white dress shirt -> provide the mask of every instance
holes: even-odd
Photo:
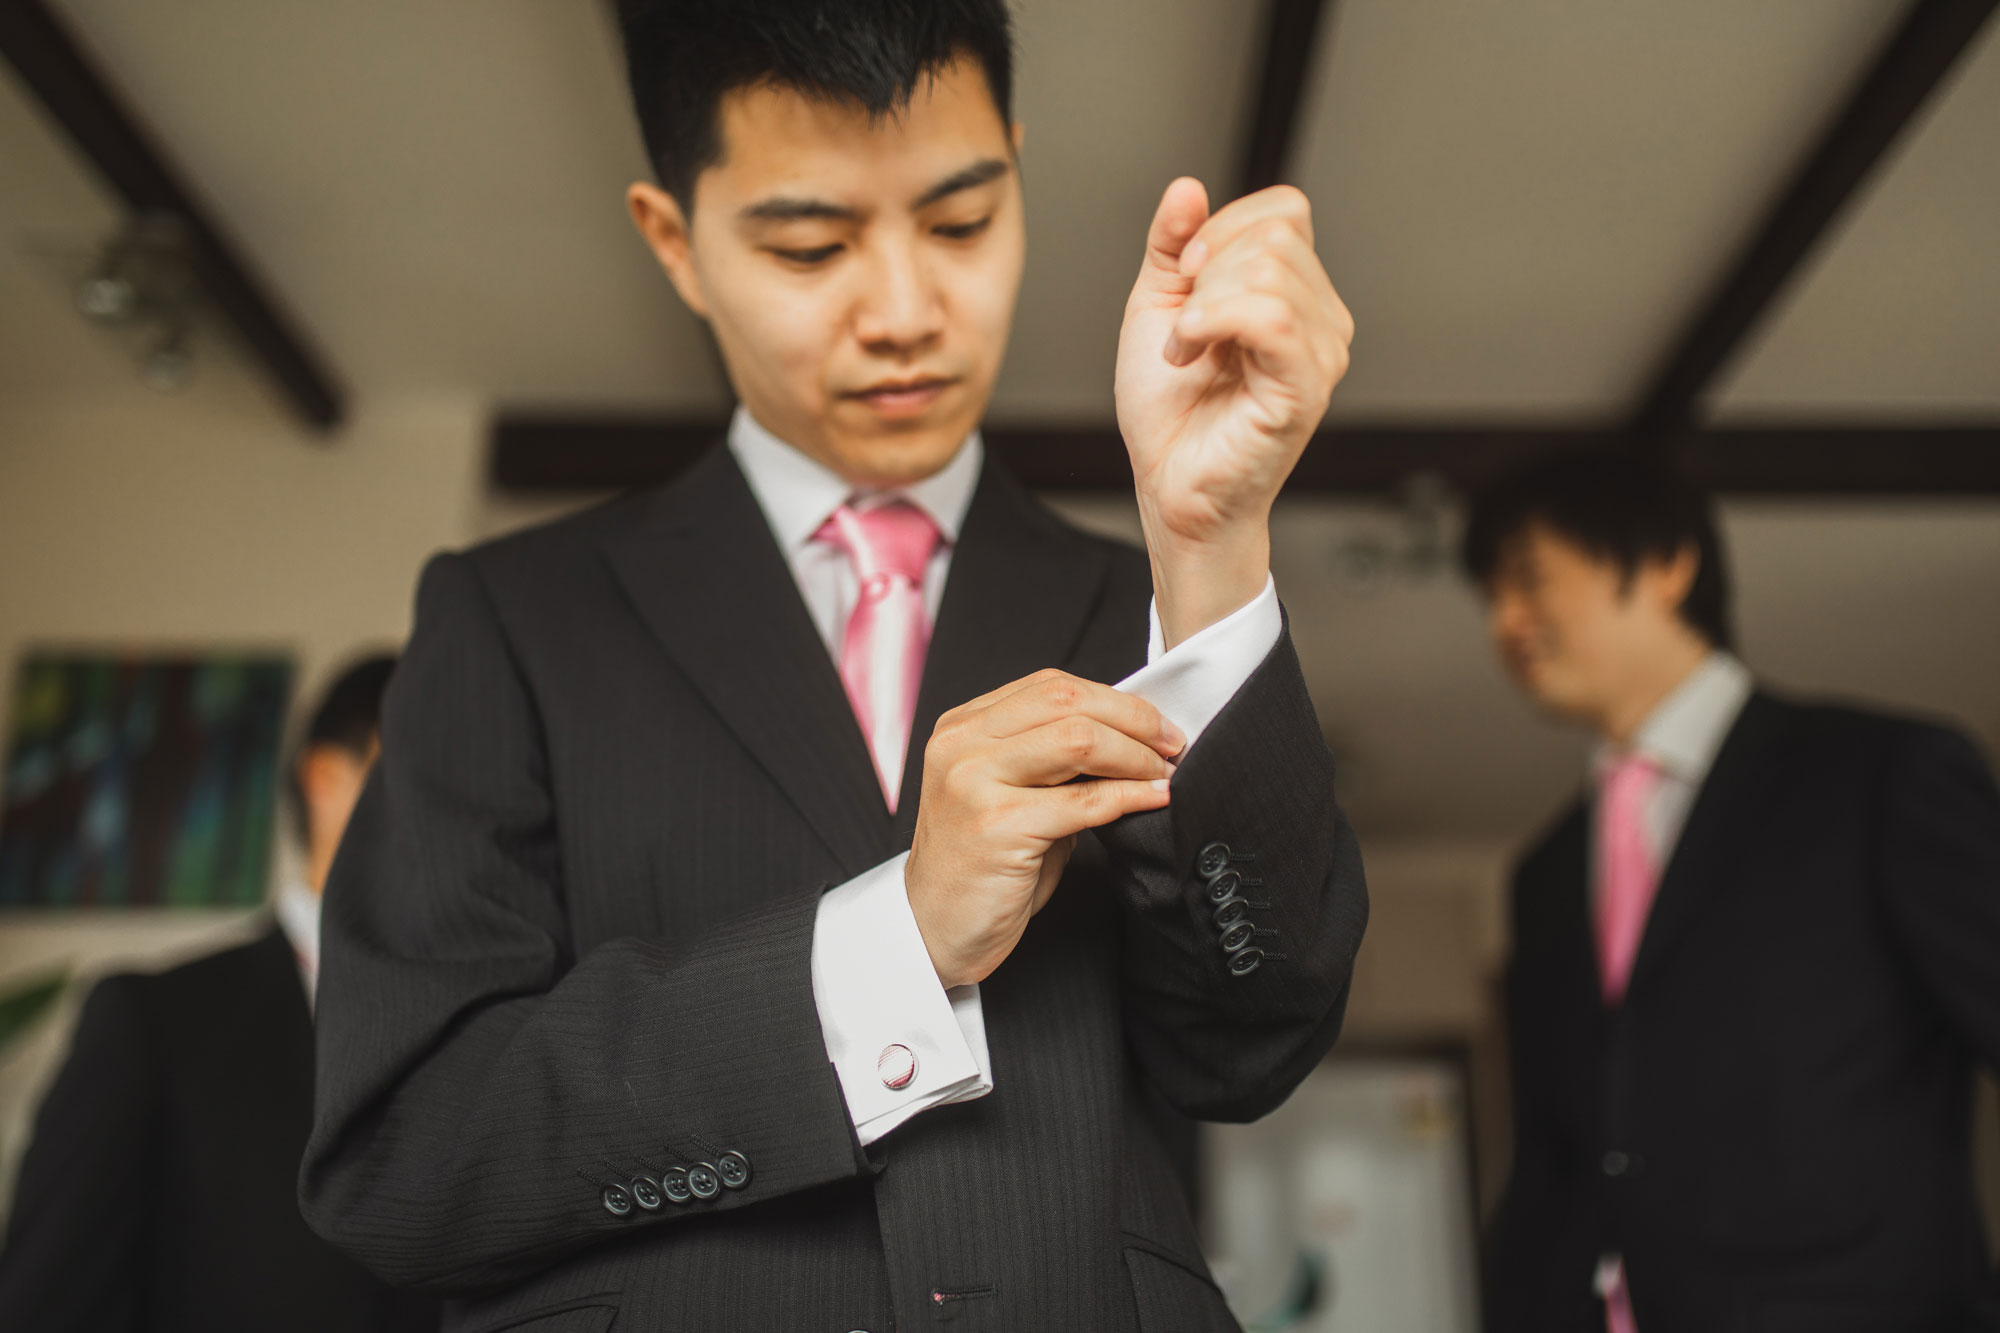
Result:
[[[310,1008],[314,1002],[320,953],[321,897],[302,880],[286,879],[279,888],[273,902],[277,923],[285,935],[295,955]]]
[[[827,892],[819,903],[812,953],[813,987],[823,1035],[860,1142],[871,1143],[924,1109],[986,1095],[994,1087],[978,985],[944,989],[939,982],[908,903],[904,853]],[[851,562],[837,546],[813,540],[821,525],[844,502],[865,508],[897,497],[916,505],[938,525],[942,539],[926,570],[924,600],[934,623],[952,554],[981,471],[984,445],[975,431],[944,469],[921,482],[886,492],[859,492],[838,475],[776,438],[739,406],[730,426],[729,445],[766,518],[829,652],[836,661],[859,587]],[[1268,578],[1263,592],[1249,604],[1167,652],[1153,611],[1147,666],[1117,685],[1153,703],[1187,735],[1189,747],[1273,648],[1283,628],[1274,585]],[[915,1075],[900,1089],[886,1086],[877,1061],[892,1046],[906,1047],[915,1057]]]
[[[1659,775],[1641,814],[1654,865],[1664,871],[1685,826],[1687,816],[1719,750],[1753,690],[1753,677],[1741,661],[1724,650],[1712,650],[1678,687],[1649,714],[1636,733],[1628,751],[1650,759]],[[1623,1281],[1621,1255],[1609,1253],[1601,1257],[1593,1282],[1599,1296],[1609,1296]],[[1593,811],[1592,902],[1596,901],[1603,874],[1601,861],[1603,801],[1598,800]],[[1598,745],[1592,760],[1592,786],[1597,789],[1623,752],[1608,742]]]

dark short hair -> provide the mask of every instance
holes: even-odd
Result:
[[[967,55],[981,67],[1003,122],[1011,124],[1012,36],[1006,0],[620,0],[618,9],[628,80],[647,151],[661,185],[690,211],[697,175],[721,159],[719,105],[727,92],[766,82],[818,98],[857,105],[874,115],[885,115],[906,105],[920,79]]]
[[[308,830],[305,795],[298,771],[307,753],[318,745],[333,745],[357,758],[367,757],[379,733],[384,693],[398,660],[393,654],[379,653],[364,657],[345,668],[329,685],[308,720],[287,773],[287,792],[295,831],[302,841]]]
[[[1630,451],[1568,450],[1547,455],[1503,473],[1473,494],[1461,551],[1463,569],[1476,584],[1490,583],[1508,547],[1537,523],[1600,560],[1612,562],[1628,580],[1644,560],[1669,560],[1688,546],[1696,549],[1699,565],[1695,580],[1679,609],[1680,617],[1716,648],[1731,648],[1730,585],[1711,499],[1698,485],[1661,460]]]

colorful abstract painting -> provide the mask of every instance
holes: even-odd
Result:
[[[0,815],[0,906],[70,906],[253,905],[265,896],[274,830],[281,748],[293,673],[289,660],[271,656],[139,657],[38,654],[25,659],[16,678]]]

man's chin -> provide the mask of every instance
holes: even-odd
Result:
[[[876,432],[839,439],[834,446],[841,474],[856,484],[880,487],[907,486],[936,474],[952,461],[971,429],[949,426],[901,431]]]

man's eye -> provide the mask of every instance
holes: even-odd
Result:
[[[941,225],[935,229],[937,234],[948,239],[969,239],[986,230],[992,220],[990,216],[969,222]]]
[[[773,248],[772,253],[786,262],[801,266],[815,266],[823,263],[835,256],[843,247],[837,243],[808,249],[795,249]]]

